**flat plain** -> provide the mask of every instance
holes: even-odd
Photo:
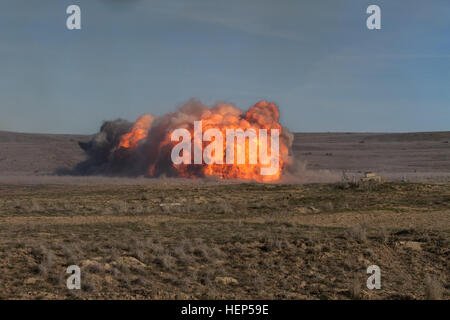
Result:
[[[221,299],[449,299],[450,182],[449,133],[373,134],[295,134],[294,155],[303,165],[297,177],[277,184],[263,184],[232,181],[96,177],[62,177],[51,175],[57,168],[70,168],[84,158],[76,143],[89,136],[20,134],[3,132],[0,137],[0,298],[7,299]],[[65,269],[73,263],[81,267],[82,290],[67,290]],[[368,290],[366,268],[374,264],[381,268],[381,290]],[[374,171],[387,179],[384,183],[363,183],[358,181],[365,171]]]

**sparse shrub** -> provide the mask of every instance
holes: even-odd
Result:
[[[169,278],[171,283],[176,286],[179,287],[184,287],[184,288],[188,286],[192,282],[190,278],[183,277],[179,277],[174,275],[170,275]]]
[[[97,287],[92,276],[91,276],[87,273],[85,273],[81,280],[81,289],[84,291],[92,293],[97,291]]]
[[[129,274],[121,273],[117,278],[117,279],[121,286],[127,289],[131,289],[131,280]]]
[[[274,217],[270,216],[264,218],[264,224],[267,225],[277,225],[279,222],[279,220]]]
[[[114,267],[112,267],[110,271],[110,274],[115,277],[118,277],[120,274],[120,270],[118,268]]]
[[[194,242],[193,240],[185,239],[184,239],[180,242],[179,246],[183,248],[186,252],[191,253],[193,252]]]
[[[147,252],[152,250],[147,247],[152,246],[156,245],[155,244],[148,240],[132,239],[127,243],[127,247],[126,250],[128,250],[133,257],[143,262],[146,260]]]
[[[314,246],[312,247],[308,247],[305,251],[306,254],[312,255],[316,253],[317,251],[317,250]]]
[[[263,276],[260,274],[256,274],[254,277],[252,282],[254,290],[258,292],[259,292],[263,289],[265,284],[265,280]]]
[[[126,263],[123,263],[119,258],[119,261],[118,261],[114,264],[117,269],[118,270],[123,274],[128,274],[130,273],[130,269]]]
[[[340,182],[335,184],[335,188],[339,190],[356,189],[358,188],[358,183],[354,182]]]
[[[121,200],[113,200],[109,203],[114,212],[121,214],[127,213],[128,207],[127,203],[125,201]]]
[[[79,263],[79,261],[81,257],[81,250],[78,246],[77,244],[66,244],[62,246],[62,251],[66,259],[66,263],[70,265]]]
[[[228,201],[224,200],[220,200],[215,204],[217,205],[213,206],[212,211],[213,213],[224,214],[232,214],[234,211],[231,205]]]
[[[221,258],[225,256],[221,249],[214,244],[212,243],[210,244],[202,243],[201,246],[206,253],[206,254],[205,258],[207,262],[214,263],[217,258]]]
[[[210,288],[212,283],[215,278],[214,276],[214,272],[213,272],[209,270],[204,270],[206,271],[201,271],[194,274],[195,279],[201,284]]]
[[[349,288],[350,296],[353,300],[354,299],[358,300],[361,299],[361,284],[357,277],[355,276],[352,281],[350,285],[350,290]]]
[[[136,278],[131,281],[131,285],[136,286],[146,286],[147,284],[147,282],[144,277],[140,276]]]
[[[109,263],[117,261],[120,256],[120,255],[117,248],[113,247],[112,247],[110,251],[110,256],[105,260]]]
[[[220,258],[225,256],[221,249],[213,244],[207,244],[201,239],[195,239],[193,240],[183,239],[179,245],[175,247],[173,251],[173,255],[178,259],[178,263],[182,265],[186,265],[190,264],[197,258],[204,262],[214,262],[216,258]]]
[[[236,243],[235,243],[232,249],[232,253],[239,254],[243,253],[245,250],[244,246],[240,243],[238,242]]]
[[[165,269],[170,270],[174,265],[174,258],[171,256],[167,254],[164,254],[160,256],[155,258],[154,261],[155,264],[159,265]]]
[[[438,300],[442,298],[443,290],[443,288],[440,282],[440,281],[433,277],[428,276],[425,282],[425,298],[428,300]]]
[[[56,286],[65,287],[66,283],[66,280],[64,276],[64,270],[60,270],[60,272],[56,272],[48,275],[47,280],[47,282],[54,286]]]
[[[155,255],[160,255],[164,253],[165,249],[157,240],[153,240],[149,239],[148,241],[147,239],[145,246],[150,252],[151,253]]]
[[[49,250],[45,247],[45,246],[41,245],[40,246],[32,248],[31,252],[37,261],[37,265],[35,271],[36,271],[43,276],[47,276],[50,270],[54,265],[55,264],[56,256]]]
[[[44,209],[40,203],[35,199],[31,199],[28,204],[27,206],[26,204],[26,210],[29,212],[40,212],[44,210]]]
[[[138,247],[134,249],[132,253],[132,256],[141,261],[145,261],[147,259],[145,259],[146,257],[145,252],[143,248]]]
[[[94,274],[100,274],[105,272],[104,267],[101,263],[95,262],[91,262],[93,263],[89,263],[84,269],[85,272],[88,272]]]
[[[281,227],[282,226],[286,228],[291,228],[295,226],[295,223],[289,221],[285,221],[281,223]]]
[[[390,238],[390,232],[384,227],[383,227],[379,229],[379,237],[383,243],[388,243]]]
[[[217,258],[221,258],[225,256],[225,254],[220,248],[215,246],[211,246],[210,249],[210,256],[216,257]]]
[[[205,245],[203,244],[202,244],[198,246],[193,250],[193,254],[198,257],[205,261],[208,261],[209,259],[209,257],[207,249]]]
[[[320,211],[328,212],[329,211],[333,211],[334,209],[334,205],[332,201],[324,201],[326,202],[321,202],[319,205]]]
[[[367,229],[365,225],[363,224],[359,224],[361,225],[357,225],[350,228],[347,232],[348,237],[355,240],[359,242],[365,242],[367,239]]]
[[[140,203],[135,203],[131,206],[130,206],[133,213],[137,215],[142,214],[146,211],[145,210],[144,206]]]
[[[184,246],[180,245],[181,246],[177,246],[174,250],[174,255],[177,259],[177,261],[180,265],[184,265],[185,266],[190,265],[193,261],[194,260],[190,254],[186,252],[186,250]]]
[[[61,208],[63,211],[67,211],[69,213],[73,213],[77,207],[74,203],[66,201],[62,201],[64,202],[60,203]]]
[[[238,211],[240,215],[244,215],[248,214],[248,211],[249,205],[247,200],[240,200],[239,202],[235,204],[235,207],[240,209]]]
[[[142,200],[151,200],[151,194],[149,194],[145,192],[143,194],[142,192],[141,199]]]
[[[287,244],[286,240],[282,240],[276,237],[270,237],[265,239],[264,240],[264,244],[262,248],[264,251],[268,251],[268,252],[272,251],[276,251],[281,250],[287,247],[288,247],[288,242]]]

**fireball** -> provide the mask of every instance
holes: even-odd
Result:
[[[122,135],[118,144],[113,150],[130,154],[129,161],[139,161],[138,165],[143,167],[147,176],[154,177],[162,175],[185,177],[191,178],[202,177],[217,177],[221,179],[237,179],[259,181],[263,182],[278,181],[281,177],[283,172],[292,161],[289,151],[291,147],[293,138],[291,133],[279,123],[279,109],[275,104],[264,101],[258,102],[247,111],[243,112],[233,104],[225,103],[219,103],[211,108],[207,107],[192,99],[177,112],[171,113],[160,118],[147,114],[140,116],[128,132]],[[180,142],[172,137],[172,133],[178,129],[184,129],[190,141],[184,141],[183,163],[175,164],[171,159],[171,152]],[[261,138],[261,132],[281,132],[278,143],[279,147],[276,153],[272,147],[275,140],[273,135],[268,134],[267,139]],[[277,163],[277,168],[269,175],[261,175],[262,169],[270,167],[271,163]],[[229,138],[229,132],[257,133],[255,135],[246,134],[240,139]],[[200,128],[195,129],[194,122],[202,124]]]

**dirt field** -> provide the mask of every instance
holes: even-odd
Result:
[[[19,134],[0,131],[0,299],[74,298],[79,299],[220,299],[449,299],[450,183],[450,133],[374,134],[295,134],[294,153],[303,167],[296,183],[262,184],[197,180],[96,177],[64,177],[51,175],[59,168],[70,168],[84,158],[76,142],[89,136]],[[82,290],[67,290],[65,269],[72,264],[81,266]],[[373,263],[381,268],[381,290],[368,290],[366,268]],[[365,171],[374,171],[386,178],[387,183],[356,183]],[[343,171],[350,182],[342,182]]]
[[[0,249],[1,298],[80,298],[215,299],[220,298],[239,299],[398,299],[449,298],[450,184],[399,184],[395,183],[358,185],[340,183],[334,184],[285,185],[191,183],[169,183],[148,185],[0,185]],[[82,290],[68,290],[65,286],[67,265],[79,264],[82,274]],[[366,268],[373,263],[381,267],[382,289],[371,291],[366,288]]]

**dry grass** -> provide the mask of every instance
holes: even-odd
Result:
[[[47,276],[49,273],[49,271],[55,264],[56,257],[52,251],[48,249],[43,245],[40,245],[31,249],[31,254],[34,258],[36,262],[35,269],[37,272],[43,276]]]
[[[442,299],[443,292],[444,290],[439,280],[433,277],[427,277],[426,281],[425,282],[425,298],[428,300],[438,300]]]
[[[366,242],[367,240],[367,226],[364,224],[360,224],[350,228],[347,232],[348,238],[351,239],[355,240],[361,243]]]
[[[0,185],[0,291],[4,298],[143,299],[194,299],[221,298],[236,299],[449,299],[449,292],[441,283],[448,283],[449,213],[450,184],[382,184],[376,191],[357,188],[340,188],[336,185],[280,185],[234,184],[194,186],[155,184],[151,186],[20,186]],[[66,267],[73,264],[80,265],[82,274],[82,290],[70,291],[65,287]],[[372,264],[380,265],[382,274],[382,290],[366,290],[366,267]],[[422,281],[426,274],[441,275],[439,280]],[[167,203],[180,205],[160,206]]]
[[[350,297],[353,299],[358,300],[362,298],[361,282],[357,277],[356,275],[355,275],[351,283],[349,291],[350,293]]]

